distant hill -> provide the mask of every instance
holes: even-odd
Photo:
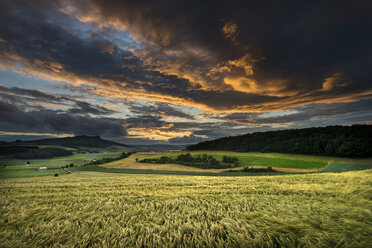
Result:
[[[106,140],[105,140],[98,136],[74,136],[76,137],[56,138],[48,139],[44,139],[29,141],[21,141],[20,143],[26,144],[41,145],[54,145],[58,146],[75,147],[84,147],[105,148],[110,146],[131,147],[126,145]],[[20,142],[15,142],[18,143]]]
[[[80,153],[93,152],[115,152],[119,151],[121,152],[134,151],[133,147],[102,139],[98,136],[78,136],[74,137],[45,139],[26,141],[4,142],[0,142],[0,157],[23,159],[41,159],[55,157],[72,155],[74,151]]]
[[[12,158],[17,159],[42,159],[63,156],[68,156],[74,154],[70,151],[65,149],[57,148],[40,148],[36,146],[32,146],[10,145],[2,145],[0,150],[0,157]]]
[[[122,144],[102,139],[98,136],[74,136],[76,137],[57,138],[45,139],[26,141],[19,141],[3,143],[2,142],[1,146],[41,146],[46,147],[44,146],[67,148],[74,149],[82,151],[92,151],[90,152],[99,151],[115,151],[128,150],[133,148],[127,145]]]
[[[193,145],[188,146],[185,150],[222,150],[248,152],[268,152],[289,153],[332,156],[351,157],[372,157],[372,125],[355,125],[351,126],[333,126],[313,128],[297,129],[283,130],[279,131],[257,132],[238,136],[226,137],[210,141],[203,142]]]

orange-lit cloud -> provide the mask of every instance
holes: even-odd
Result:
[[[341,75],[340,73],[336,73],[329,77],[325,78],[324,82],[323,82],[321,91],[329,91],[335,88],[335,87],[344,86],[348,83],[344,82],[346,81],[342,81]]]
[[[236,24],[231,21],[227,21],[222,28],[222,30],[227,40],[228,39],[229,39],[233,41],[236,41],[238,33],[238,28]]]
[[[361,31],[368,22],[360,20],[368,16],[366,10],[360,9],[357,15],[344,16],[340,10],[349,9],[341,4],[331,14],[320,7],[316,22],[310,21],[308,9],[299,9],[296,15],[278,3],[274,12],[257,6],[249,9],[247,3],[232,4],[230,13],[225,4],[215,3],[215,11],[200,11],[211,7],[204,3],[191,1],[188,5],[177,3],[159,5],[158,3],[138,0],[134,2],[93,0],[71,1],[41,1],[37,9],[32,3],[21,0],[22,5],[11,2],[5,4],[0,26],[0,68],[59,85],[63,82],[75,88],[86,86],[85,93],[93,95],[97,103],[104,99],[117,107],[114,116],[120,118],[146,115],[132,106],[170,104],[184,107],[174,107],[172,116],[162,107],[145,113],[167,123],[185,121],[196,122],[205,122],[216,119],[212,115],[219,116],[228,113],[259,113],[300,108],[317,104],[354,103],[370,99],[372,95],[370,84],[369,63],[364,51],[370,51],[369,37],[361,38],[356,30],[344,25],[348,21],[353,24],[358,15]],[[158,128],[165,125],[139,127],[129,122],[128,127],[133,134],[140,132],[146,136],[146,130],[151,130],[153,137],[167,139],[189,137],[196,133],[184,133],[172,128]],[[61,101],[45,101],[26,96],[24,101],[46,109],[66,110],[78,104],[78,99]],[[263,124],[249,116],[241,119],[223,119],[227,122],[245,125]],[[284,25],[281,18],[284,14],[294,25]],[[81,106],[73,110],[76,115],[83,115]],[[290,120],[283,117],[280,122],[284,125],[289,125]],[[18,94],[8,93],[7,103],[13,97]],[[100,109],[93,102],[90,107]],[[114,113],[101,109],[103,113]],[[326,25],[332,19],[332,25]],[[195,8],[194,3],[202,8]]]
[[[145,137],[152,140],[167,140],[180,137],[187,136],[191,135],[193,133],[190,131],[177,131],[171,130],[169,129],[173,127],[173,123],[165,126],[153,128],[129,128],[127,133],[135,138],[138,138]]]
[[[254,79],[250,79],[245,76],[234,78],[225,77],[224,83],[231,86],[236,91],[240,91],[244,93],[259,94],[282,97],[282,99],[278,99],[274,102],[270,101],[257,104],[253,104],[245,105],[243,101],[232,109],[229,105],[215,106],[204,103],[197,99],[178,97],[171,95],[146,91],[144,88],[126,88],[126,83],[124,82],[98,78],[94,77],[86,78],[82,78],[67,71],[57,63],[46,64],[38,61],[33,65],[28,65],[23,58],[14,54],[10,54],[9,58],[20,61],[25,61],[20,68],[13,66],[15,71],[38,78],[55,81],[63,81],[76,85],[87,84],[99,87],[90,91],[93,93],[102,96],[116,98],[121,98],[133,101],[137,99],[152,100],[167,103],[173,103],[190,107],[196,107],[202,109],[207,112],[219,112],[223,111],[240,112],[260,112],[269,111],[315,103],[327,103],[348,102],[357,101],[362,98],[369,97],[371,91],[366,91],[351,93],[345,92],[331,97],[328,95],[308,93],[300,95],[295,95],[295,97],[288,97],[282,91],[285,87],[285,81],[272,80],[260,85]],[[6,64],[1,64],[6,68],[11,68]],[[221,90],[219,94],[222,96],[225,90]],[[331,81],[335,80],[332,76]],[[12,60],[6,60],[7,63]]]

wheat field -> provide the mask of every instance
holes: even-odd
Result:
[[[89,172],[77,172],[71,175],[56,177],[37,177],[0,180],[1,201],[0,212],[0,247],[368,247],[372,242],[372,170],[355,172],[253,177],[222,177],[155,175],[132,175]]]

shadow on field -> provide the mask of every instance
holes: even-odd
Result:
[[[274,171],[266,172],[252,172],[236,171],[230,171],[215,173],[210,172],[176,171],[157,170],[145,169],[127,169],[109,168],[103,167],[96,165],[91,166],[79,167],[78,171],[88,171],[108,173],[136,174],[146,174],[169,175],[184,175],[207,176],[273,176],[277,175],[300,174],[304,173],[290,173]]]
[[[319,171],[321,173],[337,173],[350,171],[365,170],[372,169],[372,164],[349,164],[335,163],[331,163]]]

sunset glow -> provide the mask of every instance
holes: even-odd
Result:
[[[274,1],[270,4],[253,1],[233,2],[228,8],[224,2],[203,3],[191,1],[168,2],[83,0],[79,1],[0,1],[0,140],[8,140],[85,135],[98,135],[104,138],[127,144],[188,144],[210,139],[259,131],[333,125],[349,125],[357,123],[372,123],[371,53],[372,46],[369,8],[355,8],[350,1],[315,3],[311,6],[287,5]]]

